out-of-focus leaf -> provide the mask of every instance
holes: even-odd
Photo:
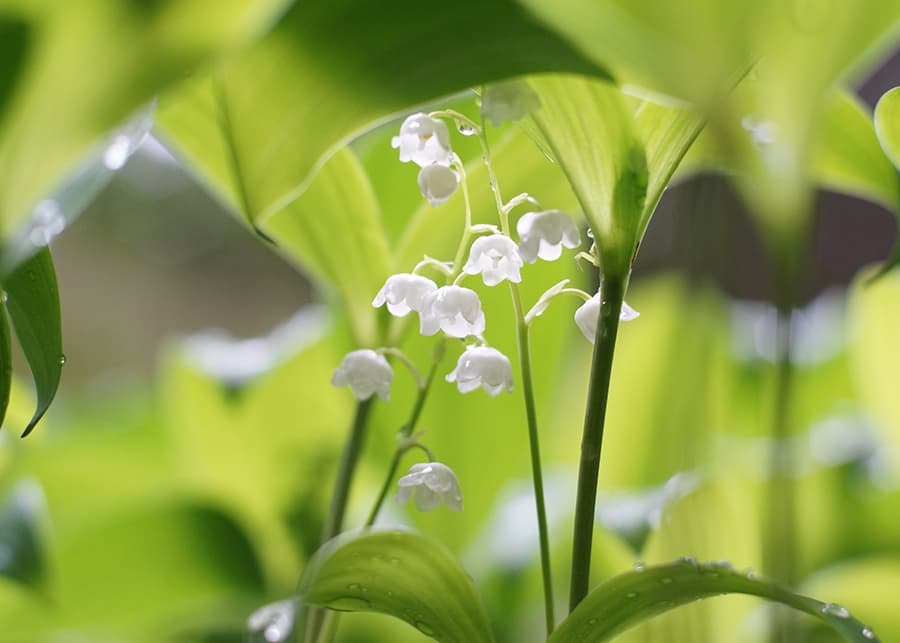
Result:
[[[62,349],[62,339],[59,297],[54,267],[49,250],[44,248],[16,269],[3,283],[7,296],[6,306],[18,340],[32,373],[37,395],[37,403],[35,412],[21,436],[27,436],[43,416],[55,396],[58,387],[65,358]]]
[[[896,87],[883,95],[879,100],[876,106],[874,116],[875,132],[884,151],[895,167],[900,168],[900,87]]]
[[[4,71],[0,93],[6,96],[0,122],[0,237],[9,238],[40,200],[55,189],[97,139],[119,124],[154,95],[195,68],[200,67],[225,48],[242,43],[268,27],[287,2],[283,0],[159,0],[152,2],[120,2],[116,0],[88,0],[76,3],[41,0],[33,2],[14,0],[2,3],[3,24],[8,25],[2,38]]]
[[[471,0],[424,6],[412,0],[393,1],[389,11],[379,4],[342,0],[325,4],[298,2],[265,40],[225,66],[212,78],[203,78],[161,102],[158,124],[166,137],[220,197],[254,227],[303,192],[324,159],[355,135],[392,115],[429,100],[487,82],[529,73],[564,71],[607,77],[606,70],[589,60],[512,0]]]
[[[647,160],[641,141],[637,136],[623,96],[617,88],[607,83],[572,76],[537,77],[530,82],[541,98],[542,107],[531,115],[541,143],[545,145],[565,173],[594,234],[605,270],[623,274],[628,270],[638,243],[648,184]]]
[[[367,177],[355,156],[349,150],[342,150],[327,161],[303,195],[263,223],[261,227],[278,245],[281,250],[325,285],[335,288],[341,297],[358,345],[373,346],[377,343],[376,311],[370,303],[390,272],[391,260],[374,193]]]
[[[12,380],[12,357],[9,328],[8,323],[5,303],[0,300],[0,427],[2,427],[9,401],[11,392]],[[0,294],[0,299],[6,295]]]
[[[0,508],[0,576],[5,576],[27,585],[38,586],[44,578],[47,562],[42,533],[43,524],[46,519],[46,506],[40,486],[34,481],[20,481],[12,487]]]
[[[641,622],[680,606],[699,600],[725,594],[745,594],[757,596],[786,605],[817,618],[851,642],[862,643],[879,640],[868,628],[854,618],[842,606],[824,603],[792,592],[768,580],[737,572],[728,564],[716,563],[698,564],[692,561],[679,561],[671,564],[651,567],[622,574],[600,585],[563,621],[550,637],[547,643],[566,643],[579,641],[597,643],[612,640],[616,635]]]
[[[342,611],[360,611],[384,613],[403,620],[437,641],[449,643],[488,643],[494,640],[477,592],[471,580],[450,552],[440,543],[411,532],[392,530],[366,530],[342,535],[326,543],[310,562],[301,580],[298,593],[311,605]]]

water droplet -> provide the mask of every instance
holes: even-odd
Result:
[[[426,623],[422,621],[417,621],[414,626],[420,631],[427,636],[433,637],[436,636],[434,629]]]
[[[752,569],[748,569],[745,573],[745,577],[749,580],[757,580],[759,579],[759,575],[756,571]]]
[[[0,291],[0,303],[6,303],[8,300],[8,294],[4,291]]]
[[[875,639],[875,635],[873,631],[873,630],[868,627],[864,627],[861,633],[864,638],[872,640]]]
[[[667,577],[665,577],[660,580],[660,583],[665,584],[671,584],[674,582],[673,578]]]
[[[850,612],[843,606],[831,603],[828,603],[821,608],[822,613],[836,617],[836,618],[845,619],[850,617]]]
[[[634,571],[639,572],[644,572],[646,569],[646,564],[642,561],[638,561],[634,563],[633,567]]]
[[[679,559],[681,563],[687,564],[695,566],[699,564],[696,558],[690,556],[686,556]]]
[[[264,606],[256,611],[248,618],[247,627],[251,632],[260,633],[267,643],[283,643],[290,635],[293,627],[296,609],[296,603],[291,599]]]
[[[639,593],[634,592],[630,592],[626,594],[626,598],[632,599],[637,598],[638,594]]]
[[[464,136],[471,136],[476,134],[476,129],[469,124],[463,121],[456,121],[457,129],[460,134]]]
[[[360,611],[369,609],[371,605],[370,601],[360,597],[352,596],[339,596],[328,602],[328,607],[337,611]]]
[[[67,361],[67,357],[63,354],[60,354],[58,358],[58,364],[61,366],[65,365]]]

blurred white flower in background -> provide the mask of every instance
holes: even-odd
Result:
[[[460,487],[455,473],[447,466],[438,462],[414,464],[407,474],[397,481],[400,489],[397,495],[397,501],[402,504],[406,503],[414,494],[416,507],[421,511],[432,511],[442,504],[446,504],[452,511],[462,512],[462,496]]]
[[[507,279],[512,282],[517,283],[521,282],[520,268],[524,265],[516,245],[510,238],[502,234],[494,234],[489,236],[478,238],[472,245],[468,259],[463,268],[464,272],[471,275],[481,274],[485,285],[490,286],[496,285]]]
[[[391,366],[383,356],[371,349],[360,349],[347,354],[339,366],[335,369],[331,382],[335,387],[349,386],[354,396],[360,400],[366,400],[376,393],[384,402],[389,400],[391,383],[393,378],[393,372]]]
[[[484,90],[481,101],[481,113],[496,127],[504,122],[520,120],[530,112],[538,109],[541,105],[539,97],[525,82],[513,80],[494,84],[487,85]]]
[[[513,379],[510,361],[504,354],[494,348],[483,346],[469,346],[460,357],[456,367],[445,379],[449,382],[456,382],[458,389],[460,393],[467,393],[481,387],[490,397],[495,397],[502,391],[513,392]]]

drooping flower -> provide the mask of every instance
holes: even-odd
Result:
[[[515,121],[521,119],[530,112],[538,109],[541,105],[539,97],[525,82],[513,80],[489,85],[484,90],[481,109],[482,113],[495,127],[507,121]]]
[[[448,128],[444,121],[432,118],[424,113],[416,113],[406,118],[401,126],[399,135],[392,138],[391,144],[393,149],[399,149],[400,161],[405,163],[412,161],[421,167],[425,167],[435,163],[446,166],[451,165],[452,153]]]
[[[336,387],[349,386],[354,396],[360,400],[366,400],[376,393],[384,402],[389,400],[391,383],[393,378],[393,372],[391,366],[383,356],[371,349],[360,349],[348,353],[334,372],[331,382]]]
[[[477,292],[467,288],[452,285],[442,287],[427,296],[420,314],[420,333],[427,336],[436,334],[440,329],[452,337],[462,338],[472,335],[479,335],[485,331],[485,318]]]
[[[422,312],[426,297],[437,290],[437,286],[432,280],[419,275],[403,273],[390,276],[377,294],[372,303],[373,307],[380,307],[386,303],[389,311],[392,315],[400,317],[406,316],[410,311]]]
[[[510,361],[505,355],[496,349],[485,346],[469,346],[459,358],[456,368],[445,377],[448,382],[456,382],[458,389],[460,393],[467,393],[481,387],[489,396],[494,397],[504,390],[511,393],[513,389],[513,379]]]
[[[548,289],[542,294],[538,300],[527,313],[525,317],[525,323],[530,324],[533,319],[541,315],[545,312],[553,298],[560,294],[560,293],[570,281],[569,279],[564,279]]]
[[[600,296],[599,292],[575,311],[575,320],[585,337],[593,344],[595,339],[601,303]],[[638,317],[641,314],[635,310],[623,301],[620,313],[620,321],[630,321]]]
[[[562,252],[562,246],[572,249],[578,247],[581,243],[580,235],[577,228],[570,218],[564,212],[557,210],[549,210],[537,212],[529,212],[522,216],[517,223],[517,230],[520,240],[519,251],[522,258],[530,263],[535,263],[538,258],[548,261],[553,261],[559,258]]]
[[[491,234],[493,235],[478,238],[472,245],[468,259],[463,268],[464,272],[471,275],[481,274],[485,285],[490,286],[497,285],[505,279],[517,283],[521,282],[520,268],[524,265],[517,246],[510,238],[502,234]]]
[[[423,166],[418,175],[418,182],[422,195],[429,201],[430,205],[434,207],[443,203],[453,195],[459,186],[459,177],[456,171],[439,163]]]
[[[447,466],[438,462],[418,463],[411,467],[408,473],[398,480],[399,490],[397,497],[397,501],[402,504],[406,503],[414,493],[416,507],[421,511],[431,511],[437,508],[442,503],[446,504],[452,511],[462,512],[462,496],[459,484],[455,473]]]

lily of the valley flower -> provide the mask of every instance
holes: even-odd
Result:
[[[398,484],[400,488],[396,498],[399,503],[404,504],[415,494],[415,505],[421,511],[431,511],[437,508],[442,503],[446,504],[452,511],[462,512],[462,496],[459,484],[455,473],[447,466],[438,462],[414,464],[407,474],[399,479]]]
[[[410,311],[422,312],[426,297],[437,290],[437,286],[432,280],[419,275],[403,273],[390,276],[372,302],[373,307],[380,307],[386,303],[389,311],[392,315],[400,317],[406,316]]]
[[[430,205],[434,207],[443,203],[453,195],[459,186],[459,176],[455,170],[437,163],[422,167],[418,176],[418,182],[422,195],[429,201]]]
[[[420,333],[427,336],[436,334],[440,329],[452,337],[462,338],[472,335],[479,335],[485,331],[485,318],[477,292],[467,288],[452,285],[442,287],[426,297],[420,315]]]
[[[489,85],[484,90],[481,109],[482,113],[495,127],[507,121],[515,121],[521,119],[530,112],[539,108],[541,104],[539,97],[524,81],[508,81]]]
[[[395,149],[399,149],[400,161],[405,163],[412,161],[421,167],[425,167],[435,163],[446,166],[451,165],[452,153],[448,128],[442,120],[432,118],[425,113],[417,113],[408,117],[401,126],[399,135],[392,138],[391,146]]]
[[[335,369],[331,382],[334,386],[341,387],[349,385],[354,396],[360,400],[366,400],[376,393],[384,402],[389,400],[391,383],[393,378],[393,372],[391,366],[383,356],[370,349],[360,349],[349,353],[344,357],[340,365]]]
[[[522,216],[517,223],[517,231],[520,238],[519,252],[523,259],[534,264],[538,258],[548,261],[554,261],[561,256],[563,246],[571,249],[576,248],[581,244],[580,236],[577,228],[570,218],[564,212],[557,210],[549,210],[537,212],[529,212]]]
[[[485,346],[469,346],[460,357],[456,367],[445,379],[449,382],[456,382],[458,389],[460,393],[467,393],[481,387],[489,396],[494,397],[504,390],[511,393],[513,389],[513,379],[510,361],[504,354],[493,348]]]
[[[600,294],[599,292],[575,311],[575,320],[585,337],[593,344],[595,339],[601,303]],[[641,314],[635,310],[623,301],[620,313],[620,321],[630,321],[638,317]]]
[[[485,285],[494,286],[506,279],[516,283],[521,282],[520,268],[524,265],[517,246],[510,238],[502,234],[493,234],[486,237],[480,237],[472,244],[468,260],[463,268],[464,272],[471,275],[481,274]]]

